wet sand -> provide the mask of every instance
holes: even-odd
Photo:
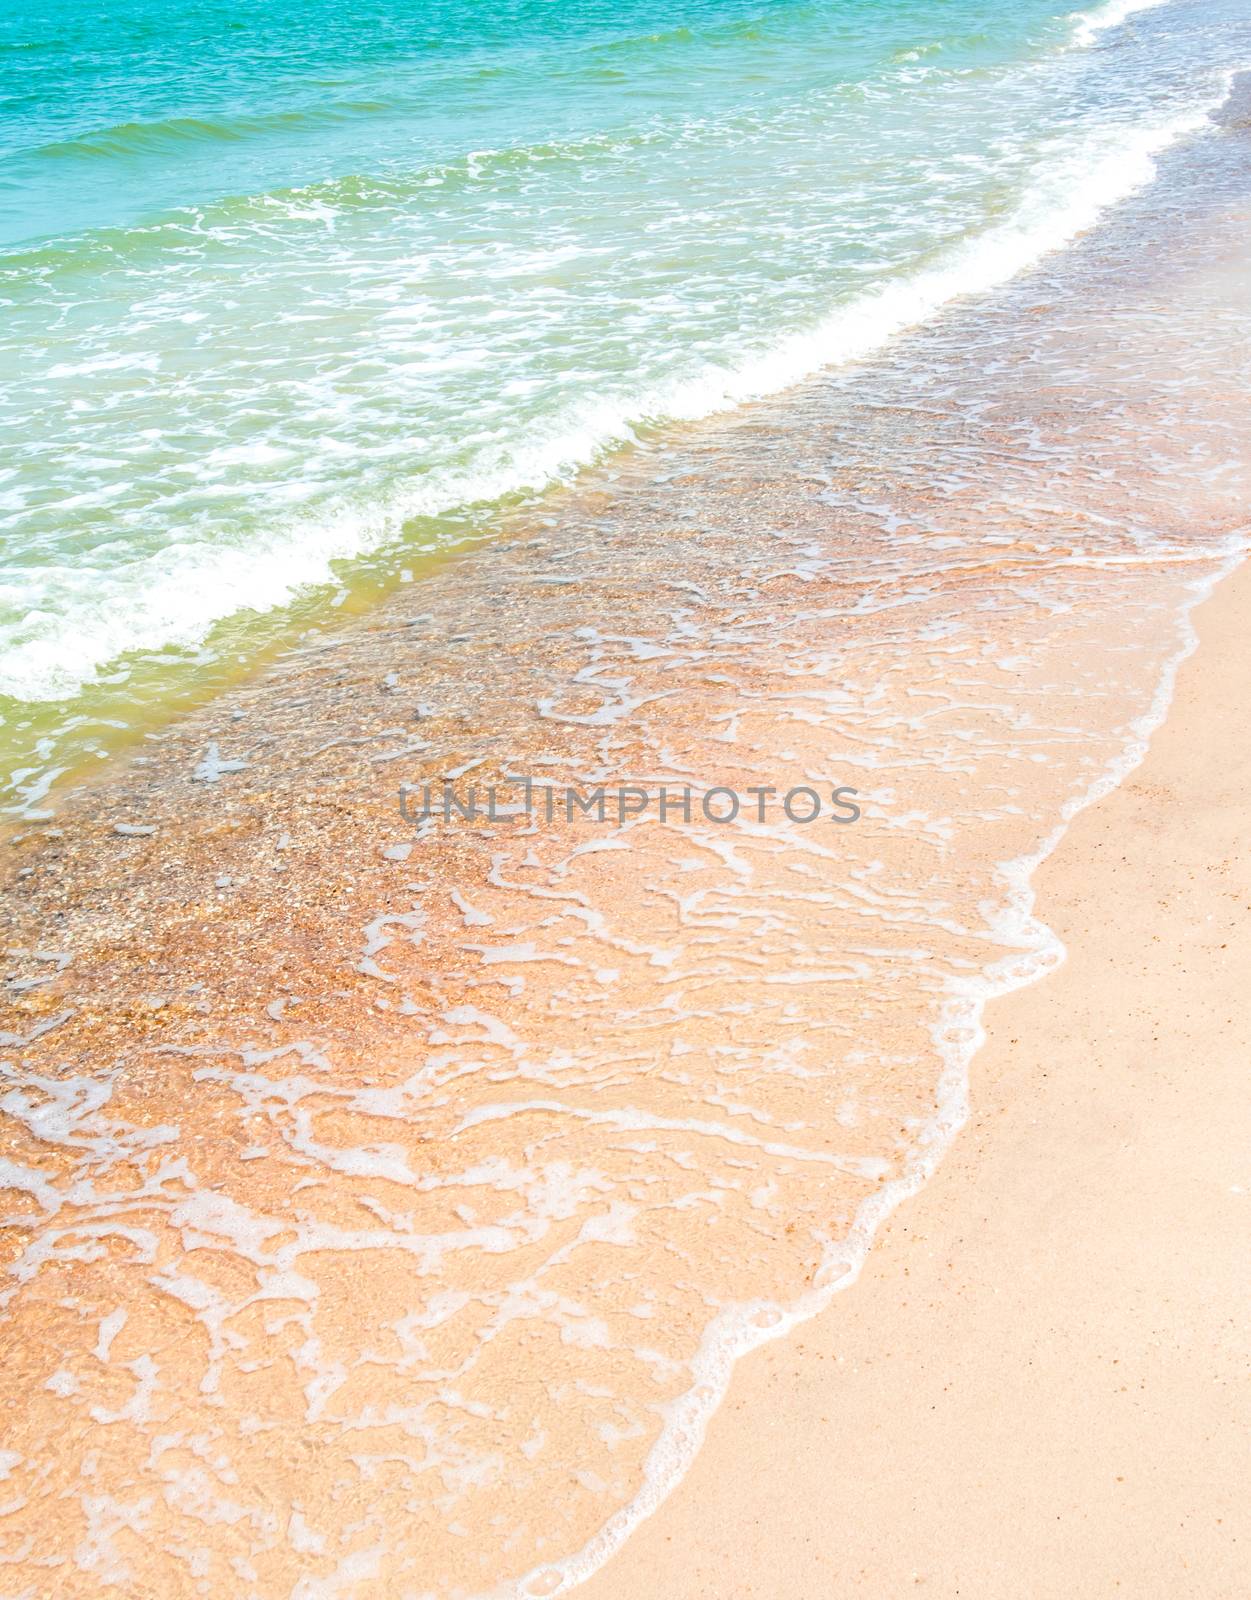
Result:
[[[972,1064],[973,1114],[935,1179],[885,1225],[858,1283],[796,1335],[745,1357],[688,1478],[611,1563],[578,1591],[589,1600],[897,1596],[913,1592],[942,1597],[1231,1597],[1245,1593],[1251,1553],[1251,1319],[1246,1296],[1251,1265],[1251,1017],[1246,982],[1251,966],[1251,752],[1244,731],[1251,689],[1251,571],[1242,568],[1198,613],[1199,651],[1181,669],[1175,701],[1143,764],[1122,787],[1080,816],[1035,880],[1038,910],[1069,947],[1062,969],[988,1007],[988,1042]]]

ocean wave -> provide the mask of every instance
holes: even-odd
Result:
[[[315,207],[319,216],[411,205],[429,191],[459,192],[528,173],[547,164],[610,161],[674,137],[674,130],[659,125],[471,150],[455,157],[388,172],[384,170],[331,176],[309,183],[223,197],[208,204],[177,207],[138,224],[95,228],[10,250],[0,257],[0,282],[56,272],[81,272],[154,258],[187,239],[281,217],[303,218]],[[153,138],[194,141],[199,136],[189,129],[168,135],[173,124],[133,125],[120,129],[130,138],[130,128],[152,128]],[[100,135],[96,155],[106,155],[115,129]],[[204,132],[204,143],[219,136]],[[221,142],[232,142],[232,136],[221,133]]]
[[[180,152],[191,146],[237,143],[265,133],[313,130],[362,116],[385,114],[396,108],[384,100],[332,102],[312,107],[226,117],[186,116],[144,121],[130,121],[88,131],[23,152],[27,159],[88,161]]]
[[[44,609],[37,600],[0,638],[0,693],[24,700],[61,700],[96,678],[103,667],[127,652],[197,647],[219,620],[240,610],[269,611],[333,577],[335,563],[367,555],[400,536],[406,524],[565,482],[604,453],[665,422],[703,418],[779,391],[820,370],[869,357],[899,335],[936,317],[949,303],[1002,285],[1093,226],[1106,210],[1153,179],[1157,154],[1206,125],[1227,94],[1231,73],[1221,94],[1209,104],[1151,124],[1112,126],[1054,141],[1010,214],[906,274],[856,296],[823,318],[731,366],[715,364],[666,384],[575,402],[519,444],[485,448],[466,466],[430,472],[365,505],[342,500],[313,516],[297,513],[271,523],[263,539],[235,549],[208,542],[174,544],[102,582],[89,570],[53,574],[62,599]]]
[[[1088,12],[1075,13],[1071,19],[1073,26],[1073,42],[1080,47],[1087,47],[1094,43],[1100,34],[1121,25],[1132,15],[1142,10],[1153,9],[1168,2],[1166,0],[1106,0],[1106,3]]]
[[[756,107],[739,107],[728,113],[704,118],[688,111],[652,118],[638,125],[467,150],[443,158],[327,176],[311,182],[223,196],[201,205],[176,207],[125,227],[104,226],[13,249],[0,258],[0,275],[91,270],[129,260],[142,261],[168,248],[187,232],[204,234],[287,213],[298,219],[312,206],[346,212],[412,204],[433,189],[453,193],[532,172],[548,164],[615,161],[659,145],[684,145],[704,139],[755,137],[800,116],[820,117],[841,97],[871,96],[904,80],[915,93],[918,62],[930,55],[947,55],[991,38],[986,32],[951,34],[892,53],[875,70]],[[198,147],[233,146],[268,134],[299,133],[362,119],[407,114],[420,103],[414,96],[399,92],[382,97],[333,100],[308,106],[225,116],[189,116],[117,123],[16,153],[24,160],[86,163],[184,153]],[[629,80],[631,69],[612,65],[614,53],[684,42],[747,44],[769,30],[768,16],[752,15],[698,28],[683,24],[659,33],[593,41],[572,52],[556,71],[557,78],[603,77]],[[1071,44],[1085,46],[1136,11],[1164,4],[1167,0],[1108,0],[1101,8],[1071,16]],[[923,68],[927,76],[993,75],[1016,62],[945,65],[934,61]],[[471,79],[490,77],[500,69],[486,64],[465,69]]]

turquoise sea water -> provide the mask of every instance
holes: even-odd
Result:
[[[0,714],[11,789],[37,803],[71,726],[84,747],[124,718],[128,684],[201,671],[226,619],[333,600],[364,560],[401,565],[484,520],[500,498],[538,490],[655,422],[707,414],[874,348],[960,294],[992,286],[1070,238],[1151,173],[1151,155],[1188,130],[1221,76],[1193,25],[1129,73],[1117,40],[1157,11],[1122,0],[1081,15],[1044,0],[664,0],[399,0],[346,7],[313,0],[233,4],[119,0],[105,13],[63,0],[35,0],[0,15]]]

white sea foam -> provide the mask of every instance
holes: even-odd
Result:
[[[1160,6],[1168,0],[1109,0],[1104,4],[1089,12],[1076,13],[1072,19],[1074,25],[1073,42],[1080,47],[1087,47],[1096,42],[1100,34],[1122,24],[1135,13]]]
[[[1137,123],[1119,123],[1054,138],[1008,217],[942,251],[936,259],[859,295],[824,318],[731,365],[711,361],[700,373],[599,399],[583,398],[530,428],[524,440],[486,442],[465,466],[441,468],[363,500],[333,499],[318,509],[298,504],[271,516],[266,530],[244,546],[187,537],[118,569],[50,571],[28,591],[11,582],[7,604],[26,613],[0,630],[0,693],[26,702],[67,698],[125,652],[197,647],[218,620],[241,612],[273,610],[332,578],[337,564],[377,550],[396,537],[406,523],[566,480],[603,453],[634,438],[638,427],[702,418],[786,388],[818,370],[870,357],[903,332],[932,320],[951,302],[1001,286],[1092,227],[1109,208],[1151,181],[1159,153],[1202,128],[1227,94],[1232,72],[1219,93],[1186,112]],[[1107,28],[1120,19],[1109,8],[1090,14],[1084,26]],[[248,460],[273,459],[275,447],[258,442],[249,448]]]

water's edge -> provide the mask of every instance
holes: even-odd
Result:
[[[1196,584],[1175,622],[1177,642],[1160,675],[1150,708],[1135,722],[1125,750],[1088,789],[1070,802],[1061,821],[1033,855],[1000,864],[1013,907],[1014,933],[1028,953],[998,962],[999,976],[978,979],[969,994],[949,999],[933,1041],[948,1061],[939,1084],[941,1109],[911,1169],[862,1203],[848,1239],[829,1254],[824,1266],[829,1280],[770,1328],[748,1326],[757,1306],[738,1307],[732,1318],[709,1325],[696,1369],[701,1389],[686,1395],[648,1461],[648,1481],[635,1501],[617,1513],[593,1540],[567,1561],[535,1568],[516,1582],[485,1593],[481,1600],[532,1600],[573,1590],[610,1561],[635,1529],[666,1501],[685,1476],[702,1445],[707,1425],[726,1397],[738,1362],[753,1350],[785,1336],[828,1309],[838,1295],[856,1285],[878,1231],[903,1202],[918,1194],[940,1165],[969,1117],[971,1064],[987,1038],[985,1012],[989,1004],[1041,980],[1066,960],[1066,946],[1035,912],[1034,874],[1062,844],[1075,817],[1112,793],[1144,762],[1152,735],[1165,723],[1172,705],[1178,672],[1201,644],[1193,613],[1246,561],[1247,545],[1228,554],[1217,572]],[[545,1581],[554,1569],[561,1571],[558,1584]]]

